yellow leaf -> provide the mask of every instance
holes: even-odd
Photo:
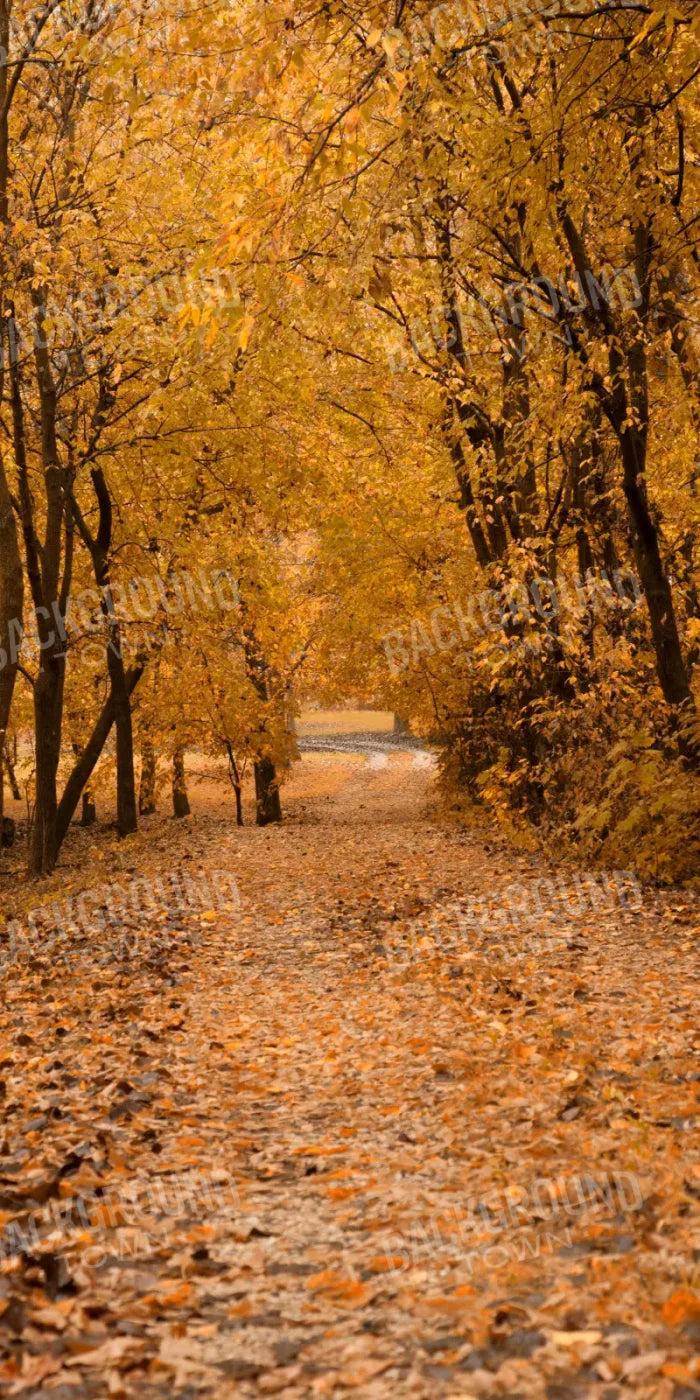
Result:
[[[246,350],[249,342],[251,333],[255,323],[254,318],[249,314],[245,315],[238,339],[238,345],[242,352]]]
[[[381,39],[382,46],[391,64],[395,62],[396,55],[398,51],[404,44],[404,37],[401,31],[394,29],[383,35]]]
[[[639,32],[630,45],[630,53],[642,44],[647,37],[664,23],[664,16],[662,12],[656,11],[652,11],[645,20]]]

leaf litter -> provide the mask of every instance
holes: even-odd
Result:
[[[351,755],[308,754],[290,785],[290,819],[281,828],[235,832],[218,809],[131,848],[140,875],[168,857],[204,872],[230,865],[239,884],[241,906],[176,915],[166,907],[142,914],[129,956],[91,960],[83,937],[78,958],[30,958],[7,971],[0,1022],[3,1135],[0,1144],[0,1390],[6,1395],[131,1396],[413,1396],[641,1397],[680,1400],[700,1394],[700,1203],[697,911],[684,891],[646,892],[640,909],[590,914],[538,944],[531,917],[511,929],[510,943],[454,934],[452,911],[475,893],[497,905],[508,885],[552,875],[543,858],[444,824],[427,810],[431,772],[398,753],[381,769]],[[105,879],[125,859],[120,850],[104,853]]]

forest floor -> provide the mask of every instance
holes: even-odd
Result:
[[[697,898],[678,891],[624,890],[595,907],[593,884],[579,913],[569,870],[556,890],[543,857],[441,822],[429,810],[431,767],[425,754],[306,754],[284,794],[287,819],[281,828],[234,828],[224,789],[196,791],[190,821],[153,818],[126,844],[93,832],[72,832],[62,867],[34,901],[54,908],[26,921],[30,890],[14,896],[18,928],[6,939],[0,1026],[0,1394],[29,1396],[332,1397],[617,1397],[681,1400],[700,1394],[700,1209]],[[114,886],[129,896],[115,915]]]

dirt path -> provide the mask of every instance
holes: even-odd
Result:
[[[539,859],[429,822],[425,812],[432,772],[420,755],[401,752],[379,764],[358,755],[308,755],[296,773],[284,828],[234,831],[219,815],[197,823],[178,859],[215,887],[212,871],[235,871],[240,895],[183,915],[165,907],[131,921],[133,940],[117,960],[99,960],[83,938],[79,957],[56,970],[45,957],[28,955],[14,963],[0,1023],[5,1108],[0,1181],[6,1260],[0,1282],[3,1394],[183,1396],[400,1396],[643,1397],[678,1400],[700,1394],[698,1087],[697,906],[686,895],[638,896],[622,881],[596,912],[590,885],[580,913],[570,874],[559,888],[535,883],[550,874]]]

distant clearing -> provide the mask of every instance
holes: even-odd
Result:
[[[297,721],[297,732],[301,735],[349,734],[374,732],[381,733],[393,731],[394,721],[393,712],[368,710],[318,710],[303,712]]]

